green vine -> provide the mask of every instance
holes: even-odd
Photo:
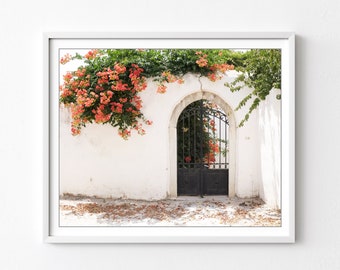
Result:
[[[222,78],[222,73],[234,68],[233,52],[228,50],[208,50],[174,49],[154,50],[150,49],[106,49],[104,50],[92,50],[83,56],[77,53],[74,57],[68,54],[61,58],[60,63],[64,64],[75,59],[81,60],[85,63],[75,71],[66,73],[64,77],[64,82],[60,87],[60,103],[71,108],[72,118],[71,130],[73,135],[79,135],[82,127],[89,123],[96,123],[109,124],[119,129],[119,135],[126,139],[131,135],[131,131],[135,130],[141,135],[145,134],[142,124],[153,124],[150,120],[145,119],[141,110],[142,102],[139,93],[147,88],[146,78],[152,78],[158,82],[158,93],[166,93],[166,83],[183,83],[182,76],[189,72],[207,76],[210,80],[215,81]]]
[[[87,123],[94,123],[109,124],[118,128],[120,136],[126,139],[131,135],[131,131],[135,130],[142,136],[145,132],[143,124],[151,125],[152,121],[145,119],[141,110],[143,105],[139,93],[147,88],[147,78],[151,78],[158,83],[157,93],[166,93],[167,83],[183,83],[183,76],[188,73],[192,73],[207,77],[211,81],[219,80],[227,70],[236,69],[243,73],[233,82],[227,85],[233,91],[237,91],[246,85],[255,90],[240,102],[238,109],[245,105],[254,95],[256,97],[240,126],[248,119],[250,114],[266,96],[272,88],[280,87],[280,62],[277,58],[278,50],[254,50],[244,53],[230,50],[204,49],[163,49],[159,50],[151,49],[94,49],[83,55],[77,53],[73,56],[67,54],[60,59],[60,64],[65,64],[75,59],[82,60],[84,64],[78,67],[75,71],[67,72],[63,78],[64,82],[60,87],[60,103],[67,107],[70,107],[72,116],[71,131],[73,135],[78,135]]]
[[[233,92],[240,90],[246,86],[254,90],[241,100],[235,110],[238,110],[246,105],[251,100],[253,101],[244,117],[239,124],[240,128],[248,120],[250,115],[259,105],[261,101],[266,99],[272,89],[281,89],[281,50],[275,49],[255,49],[244,53],[244,62],[236,69],[242,73],[232,82],[224,84]],[[277,99],[281,99],[281,95],[277,95]]]

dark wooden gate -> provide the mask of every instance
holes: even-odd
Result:
[[[190,104],[184,109],[179,118],[177,124],[177,164],[178,168],[177,179],[177,191],[178,195],[228,195],[228,122],[226,114],[218,107],[214,104],[206,100],[200,100]]]

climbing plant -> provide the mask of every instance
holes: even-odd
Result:
[[[249,117],[249,115],[268,94],[271,89],[280,87],[280,50],[253,50],[244,53],[231,50],[203,49],[163,49],[159,50],[151,49],[92,49],[84,55],[78,53],[74,55],[66,54],[59,61],[63,65],[75,59],[82,60],[83,64],[74,71],[67,72],[63,77],[63,82],[60,86],[60,103],[70,108],[72,118],[71,129],[72,135],[78,135],[86,124],[93,123],[109,124],[118,128],[119,135],[126,140],[131,135],[131,131],[135,130],[142,136],[145,132],[143,124],[151,125],[152,121],[145,118],[141,110],[143,105],[139,93],[145,90],[147,86],[147,79],[151,78],[158,83],[157,93],[166,93],[168,83],[184,83],[183,76],[188,73],[192,73],[206,77],[213,82],[221,79],[224,73],[235,68],[242,73],[233,82],[227,85],[231,91],[237,91],[247,85],[255,90],[241,101],[237,109],[243,106],[254,97],[252,105],[240,124],[241,127]]]
[[[60,63],[65,64],[70,61],[76,59],[82,60],[84,64],[78,67],[76,71],[68,72],[63,76],[64,82],[60,87],[60,103],[71,108],[72,118],[71,130],[73,135],[80,134],[81,129],[88,123],[96,123],[109,124],[118,128],[120,136],[126,139],[131,135],[131,130],[136,130],[140,134],[144,134],[143,123],[150,125],[151,121],[146,119],[141,111],[142,103],[139,93],[147,88],[147,78],[152,78],[159,83],[157,93],[166,93],[167,83],[183,83],[183,75],[190,72],[208,77],[212,82],[222,78],[223,73],[234,68],[233,52],[228,50],[203,50],[181,49],[166,49],[162,50],[146,49],[110,49],[100,50],[94,49],[83,55],[77,54],[73,56],[67,54],[61,58]]]
[[[224,84],[229,87],[232,92],[238,91],[246,86],[254,90],[244,97],[238,105],[235,110],[238,110],[244,106],[249,102],[251,102],[248,111],[239,124],[239,126],[243,126],[245,122],[249,119],[250,114],[258,107],[261,101],[266,99],[272,89],[281,89],[281,50],[277,49],[254,49],[244,53],[244,57],[242,62],[236,69],[241,72],[233,82]],[[281,95],[277,95],[276,98],[281,100]]]

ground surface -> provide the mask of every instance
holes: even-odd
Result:
[[[229,198],[225,196],[211,196],[203,198],[195,197],[179,197],[175,199],[156,201],[148,201],[113,199],[105,199],[89,197],[68,195],[60,198],[60,225],[63,226],[167,226],[281,226],[281,214],[280,210],[272,209],[267,206],[259,198],[249,199]]]

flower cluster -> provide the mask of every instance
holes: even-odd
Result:
[[[146,76],[159,82],[157,93],[166,93],[168,83],[184,84],[182,76],[189,72],[197,73],[213,81],[221,79],[223,73],[235,67],[226,63],[227,59],[221,52],[217,55],[216,51],[204,50],[203,51],[174,49],[165,50],[129,49],[92,49],[82,56],[78,53],[74,56],[67,54],[60,58],[60,64],[64,65],[74,59],[82,60],[84,64],[74,71],[66,73],[63,77],[63,83],[60,87],[60,104],[70,107],[72,120],[71,129],[73,135],[79,135],[82,127],[89,123],[109,124],[118,128],[120,137],[127,139],[133,130],[141,134],[145,133],[142,123],[149,125],[153,123],[145,118],[142,112],[142,101],[139,93],[147,88]],[[144,71],[143,67],[149,70]]]
[[[208,70],[207,77],[210,81],[214,82],[221,79],[226,71],[235,69],[234,68],[234,66],[226,63],[214,63],[210,64],[208,59],[208,55],[204,53],[201,51],[196,51],[195,54],[198,58],[195,63],[197,64],[199,68],[206,69]],[[171,83],[176,82],[180,84],[184,83],[184,82],[183,78],[175,76],[169,71],[164,71],[161,75],[160,82],[157,89],[157,93],[161,93],[162,94],[166,92],[167,88],[168,87],[164,84],[167,83]],[[218,56],[222,56],[222,52],[219,52]]]
[[[71,127],[71,131],[74,136],[80,134],[82,128],[88,123],[93,123],[109,124],[119,127],[119,135],[126,140],[131,134],[132,129],[136,130],[140,135],[146,134],[141,121],[148,125],[152,125],[152,121],[145,119],[141,111],[142,105],[142,101],[138,94],[147,87],[146,79],[142,74],[144,70],[135,64],[132,64],[128,67],[120,63],[116,63],[112,66],[102,68],[102,70],[95,72],[93,70],[99,67],[91,65],[92,61],[100,53],[96,50],[91,50],[83,57],[90,62],[86,67],[79,67],[75,72],[68,72],[63,76],[64,82],[60,87],[60,102],[66,106],[70,107],[72,120]],[[59,62],[64,63],[72,56],[66,55]]]
[[[87,54],[86,53],[84,57],[89,60],[91,60],[95,58],[99,53],[99,50],[95,49],[94,50],[90,50]]]
[[[199,58],[196,62],[197,65],[202,68],[205,67],[209,69],[209,73],[207,75],[208,79],[214,82],[221,79],[223,74],[227,71],[229,70],[233,70],[234,69],[234,65],[230,65],[226,63],[219,64],[217,63],[209,64],[209,62],[207,58],[208,56],[207,54],[203,54],[202,51],[197,51],[196,54]],[[222,52],[219,52],[218,56],[222,56]]]
[[[196,54],[197,56],[198,54],[199,58],[196,62],[196,64],[200,67],[206,67],[208,65],[207,54],[203,54],[201,51],[197,51]]]
[[[162,94],[166,92],[167,86],[165,86],[164,82],[170,83],[172,83],[176,82],[179,84],[183,84],[184,82],[183,78],[178,77],[170,73],[172,72],[169,71],[163,71],[161,75],[161,82],[158,86],[157,91],[157,93],[161,93]]]
[[[210,68],[211,72],[209,72],[207,76],[210,80],[214,82],[221,79],[223,74],[227,71],[229,70],[233,70],[234,68],[234,66],[233,65],[229,65],[225,63],[223,64],[214,64],[209,67],[209,70]]]
[[[216,130],[217,132],[216,124],[214,119],[208,119],[205,121],[208,131],[208,133],[210,129],[208,145],[208,152],[205,154],[204,161],[205,162],[209,165],[214,162],[216,161],[215,157],[218,152],[219,154],[220,150],[220,146],[217,139],[216,138]],[[215,107],[215,109],[217,105],[211,102],[209,102],[205,105],[208,107],[213,108]]]
[[[214,163],[216,160],[215,156],[216,156],[217,152],[218,154],[220,150],[219,145],[216,140],[214,140],[210,139],[208,143],[209,149],[208,153],[205,154],[204,161],[205,162],[209,165],[212,163]]]
[[[60,63],[64,65],[65,64],[69,62],[71,59],[72,61],[72,56],[71,55],[67,53],[64,57],[61,58]]]

